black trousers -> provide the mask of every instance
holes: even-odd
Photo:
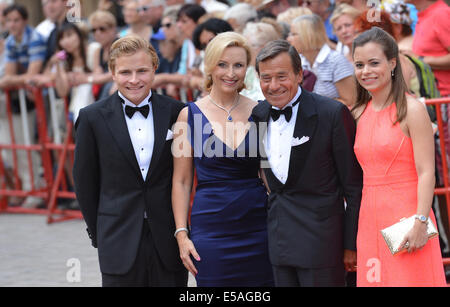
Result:
[[[307,268],[300,268],[289,266],[273,266],[274,278],[276,287],[341,287],[345,286],[345,270],[343,264],[342,266],[329,268],[319,268],[315,269]]]
[[[147,220],[144,220],[140,243],[136,259],[130,271],[124,275],[112,275],[102,273],[102,286],[105,287],[187,287],[188,273],[185,269],[173,272],[166,269],[159,256],[154,246],[150,229]]]

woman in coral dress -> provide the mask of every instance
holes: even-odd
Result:
[[[375,27],[359,35],[354,42],[353,55],[356,77],[358,81],[358,99],[353,111],[358,124],[354,149],[359,162],[363,170],[364,178],[363,194],[360,212],[357,241],[357,286],[446,286],[445,278],[438,238],[428,240],[426,222],[420,220],[430,217],[433,223],[436,223],[431,207],[435,182],[434,148],[432,127],[425,107],[412,97],[405,95],[406,87],[398,58],[398,48],[393,38],[381,29]],[[417,216],[412,228],[406,236],[403,242],[408,252],[392,255],[379,231],[396,223],[403,217]]]

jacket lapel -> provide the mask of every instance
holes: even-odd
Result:
[[[126,122],[121,99],[120,99],[117,92],[111,96],[111,99],[107,105],[102,111],[106,124],[110,130],[113,137],[116,141],[120,149],[123,153],[127,160],[135,171],[139,178],[142,180],[142,177],[133,147]]]
[[[168,107],[166,103],[161,99],[162,97],[158,95],[153,92],[151,100],[152,106],[153,117],[154,127],[154,144],[151,162],[149,168],[146,179],[147,183],[151,176],[159,160],[165,145],[168,129],[169,129],[171,114]]]
[[[286,183],[287,186],[294,178],[297,178],[301,175],[309,154],[311,146],[314,141],[314,134],[317,124],[317,112],[314,100],[310,93],[302,89],[302,93],[300,97],[300,102],[296,120],[296,124],[294,130],[293,138],[303,139],[309,138],[308,141],[296,146],[291,146],[291,151],[289,169],[288,177]]]
[[[284,186],[273,173],[269,163],[267,154],[265,150],[265,144],[266,136],[268,125],[270,118],[270,112],[271,106],[265,99],[264,101],[260,101],[258,105],[253,109],[252,113],[252,117],[255,121],[257,125],[258,129],[258,140],[259,148],[261,159],[261,166],[263,169],[269,184],[272,192],[276,191],[280,189]]]

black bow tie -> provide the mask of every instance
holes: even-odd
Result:
[[[133,116],[135,112],[139,112],[146,118],[148,117],[149,111],[150,109],[148,104],[141,107],[134,107],[127,105],[125,107],[125,112],[127,116],[131,119]]]
[[[271,108],[270,113],[271,118],[272,116],[273,121],[277,121],[279,119],[280,115],[284,114],[286,121],[289,122],[292,116],[292,109],[299,101],[300,96],[292,105],[293,106],[289,106],[281,110]]]
[[[280,115],[284,114],[286,121],[289,122],[292,116],[292,108],[293,107],[289,106],[282,110],[278,110],[273,108],[271,108],[270,112],[271,118],[272,116],[273,121],[277,121],[279,119]]]

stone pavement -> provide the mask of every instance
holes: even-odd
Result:
[[[47,225],[45,216],[14,214],[0,214],[0,287],[101,287],[101,276],[99,268],[97,250],[92,247],[85,230],[85,221],[77,220],[68,221]],[[189,286],[195,286],[195,281],[190,275]]]

